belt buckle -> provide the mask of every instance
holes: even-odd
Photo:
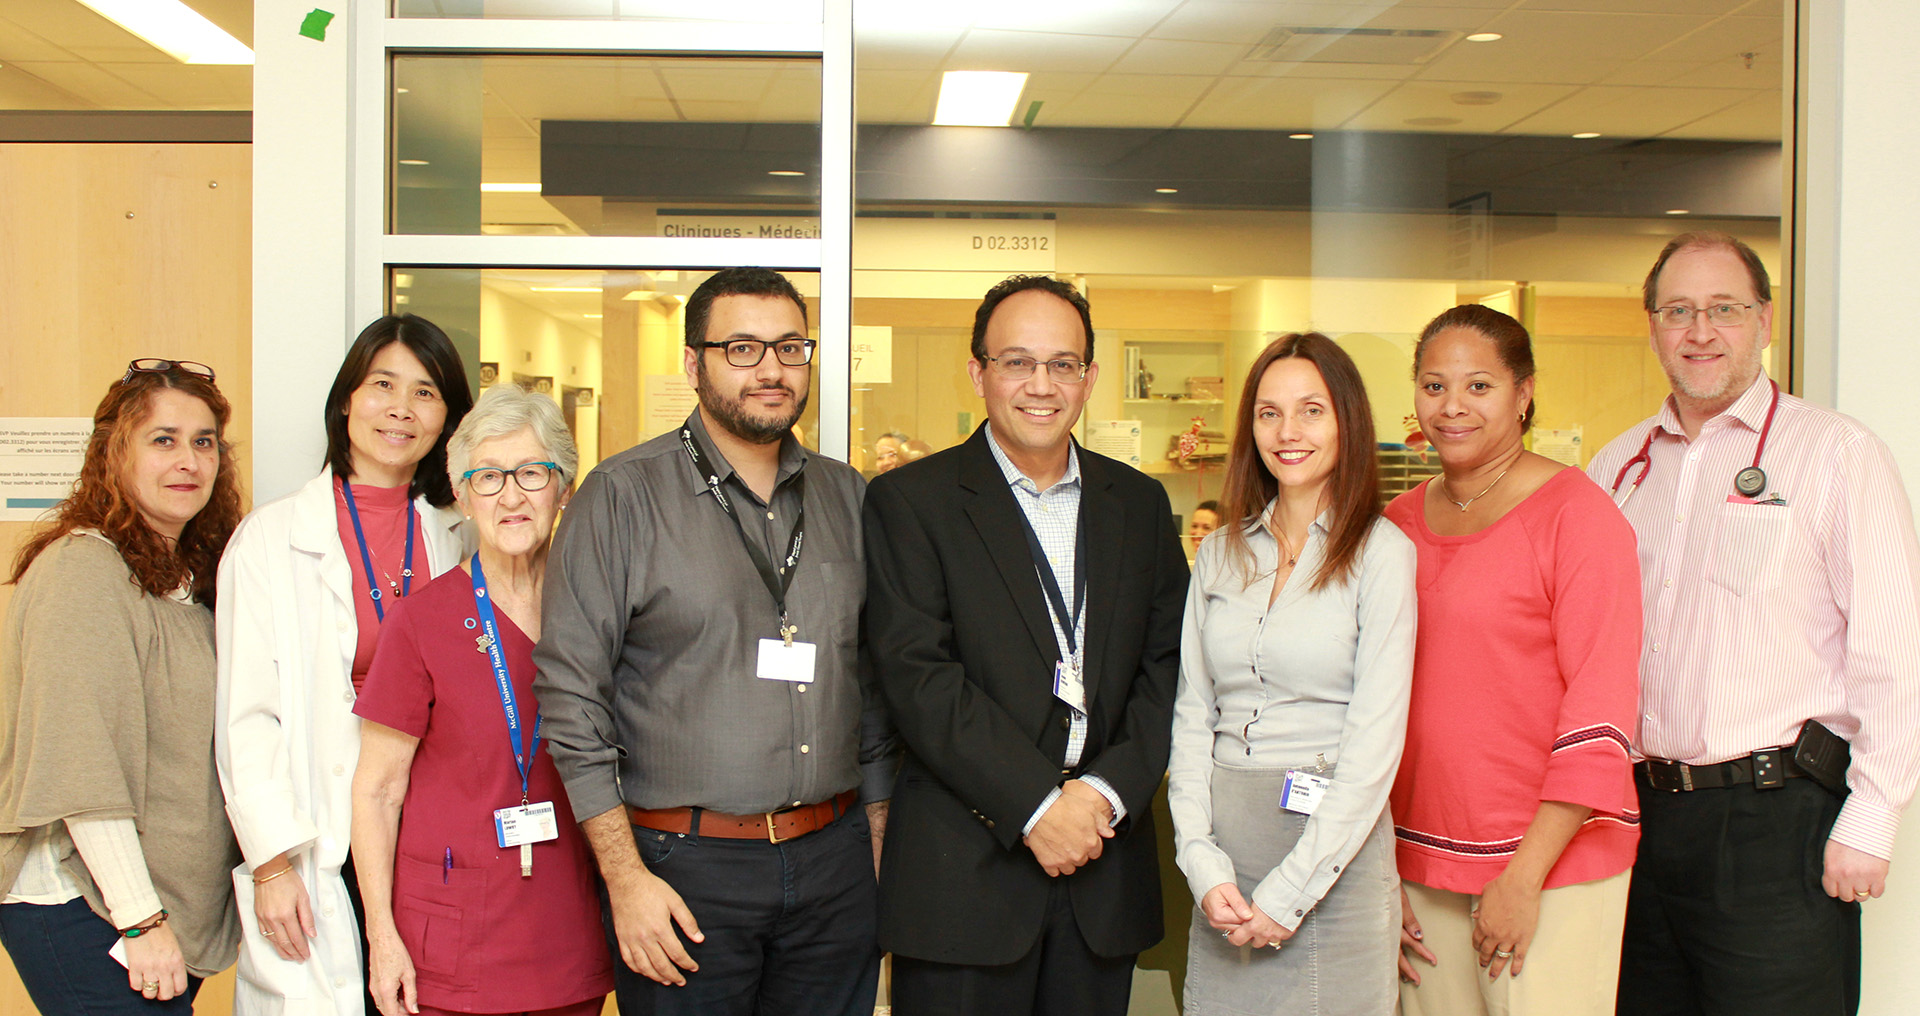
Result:
[[[776,812],[763,813],[769,843],[776,845],[792,838],[788,837],[783,838],[777,835],[774,825],[774,817]]]
[[[1655,789],[1675,793],[1694,790],[1691,768],[1683,763],[1667,760],[1648,760],[1647,765],[1648,781]]]

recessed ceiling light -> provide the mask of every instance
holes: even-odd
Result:
[[[804,171],[786,170],[768,171],[768,175],[783,177],[801,177],[805,175]]]
[[[587,319],[603,319],[603,314],[599,313],[586,313],[581,316]]]
[[[396,273],[394,277],[394,284],[396,288],[407,288],[412,286],[414,280],[412,275],[408,273]]]
[[[394,297],[394,303],[397,305],[405,305],[410,303],[410,297],[405,294],[399,294]]]
[[[1690,214],[1690,210],[1686,209],[1669,209],[1665,214],[1672,215],[1685,215]]]
[[[598,293],[602,291],[600,287],[594,286],[529,286],[530,291],[535,292],[564,293]]]
[[[481,192],[496,193],[540,193],[542,185],[537,182],[528,183],[524,182],[483,182],[480,186]]]
[[[1581,132],[1570,135],[1575,139],[1590,139],[1597,138],[1602,135],[1598,132]]]
[[[411,159],[402,159],[398,161],[400,165],[413,166],[423,166],[430,165],[429,160]]]
[[[948,71],[944,75],[933,124],[947,126],[1007,126],[1029,76],[1022,72]]]
[[[1470,42],[1483,43],[1502,40],[1503,34],[1495,32],[1481,32],[1467,35],[1465,39]]]
[[[1287,135],[1290,139],[1301,140],[1306,140],[1314,138],[1314,134],[1310,132],[1300,132]]]
[[[1170,187],[1155,188],[1155,193],[1168,194],[1178,193],[1178,189]]]
[[[254,63],[253,51],[180,0],[80,0],[87,7],[183,63],[200,64],[249,65]]]
[[[396,87],[396,94],[409,94],[410,90],[405,87]]]

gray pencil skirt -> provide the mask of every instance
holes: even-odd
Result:
[[[1318,906],[1311,910],[1282,949],[1232,946],[1194,910],[1184,997],[1187,1016],[1390,1016],[1398,1002],[1397,957],[1401,913],[1391,820],[1384,813],[1360,850]],[[1250,898],[1254,887],[1287,856],[1304,831],[1307,818],[1277,807],[1286,769],[1215,767],[1210,784],[1215,839],[1234,862],[1237,887]]]

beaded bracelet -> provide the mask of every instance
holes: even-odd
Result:
[[[137,938],[146,933],[158,928],[168,920],[169,914],[167,910],[162,909],[157,916],[146,924],[133,926],[120,932],[127,939]]]

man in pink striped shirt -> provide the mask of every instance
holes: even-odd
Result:
[[[1634,744],[1643,829],[1628,906],[1618,1005],[1621,1014],[1854,1013],[1859,1003],[1860,903],[1882,894],[1901,810],[1912,796],[1920,766],[1920,553],[1908,500],[1887,447],[1856,421],[1778,391],[1761,369],[1774,318],[1767,273],[1749,246],[1723,233],[1688,233],[1666,245],[1644,284],[1651,340],[1673,390],[1660,412],[1611,442],[1589,465],[1590,475],[1611,490],[1638,534],[1644,610],[1639,731]]]

